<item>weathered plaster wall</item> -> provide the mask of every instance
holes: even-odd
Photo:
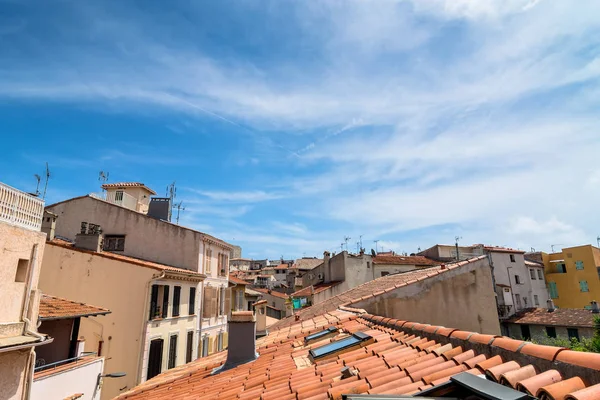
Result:
[[[22,350],[0,353],[0,399],[7,400],[21,400],[25,386],[25,375],[28,368],[29,355],[32,350],[28,349],[26,350]]]
[[[354,303],[351,307],[362,308],[376,315],[384,315],[391,318],[439,325],[477,332],[500,335],[500,329],[494,293],[492,286],[492,277],[487,258],[483,259],[449,271],[422,281],[411,284],[360,302]]]

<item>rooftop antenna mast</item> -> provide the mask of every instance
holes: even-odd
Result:
[[[551,250],[553,254],[555,252],[554,247],[556,246],[560,246],[563,244],[552,244],[551,246]]]
[[[373,242],[375,243],[376,247],[375,251],[377,255],[378,251],[378,242],[381,240],[374,240]]]
[[[101,183],[101,188],[108,180],[109,176],[109,172],[107,171],[101,171],[100,170],[98,179]],[[102,187],[102,191],[105,191],[104,187],[103,189]]]
[[[39,193],[39,188],[41,180],[41,176],[37,174],[34,174],[35,179],[36,177],[37,182],[35,194],[37,196],[39,196],[40,192]]]
[[[182,202],[181,200],[178,204],[172,207],[177,209],[176,224],[179,224],[180,212],[181,211],[185,211],[185,207],[182,206]]]
[[[599,237],[598,235],[597,240],[598,247],[600,247],[600,235]]]
[[[459,236],[455,236],[455,241],[456,255],[456,259],[457,261],[460,260],[459,253],[459,240],[460,240],[463,238]]]
[[[46,162],[46,176],[44,189],[43,196],[44,201],[45,199],[47,190],[48,182],[51,176],[49,168],[48,162]]]
[[[346,248],[347,252],[348,250],[348,242],[351,238],[352,237],[345,236],[344,239],[345,244]]]
[[[174,181],[169,185],[167,186],[166,193],[166,197],[170,198],[172,203],[173,203],[176,197],[176,188],[175,181]]]

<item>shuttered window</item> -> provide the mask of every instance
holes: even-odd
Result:
[[[192,361],[193,348],[194,332],[190,330],[187,334],[186,359],[186,363],[188,363]]]
[[[584,266],[583,261],[576,261],[576,269],[579,270],[583,270],[584,268]]]
[[[169,286],[164,284],[163,289],[163,297],[162,314],[162,318],[167,318],[168,316],[169,293]]]
[[[579,282],[580,286],[581,293],[582,292],[588,292],[589,290],[587,281],[583,280]]]
[[[210,288],[208,287],[204,287],[203,290],[203,296],[202,313],[202,317],[205,318],[209,318],[211,314],[210,307],[211,303],[210,292]]]
[[[189,300],[189,305],[188,303],[189,309],[188,315],[194,315],[195,313],[195,302],[196,288],[194,287],[190,287]]]
[[[204,357],[208,356],[209,352],[209,339],[206,335],[202,340],[202,357]]]
[[[172,316],[175,317],[180,315],[180,311],[179,313],[180,307],[181,287],[182,286],[175,286],[174,288],[173,301],[173,305]]]
[[[151,297],[150,301],[151,302],[150,307],[149,321],[159,316],[158,313],[158,295],[159,289],[158,285],[152,285]]]
[[[223,314],[227,315],[230,313],[231,309],[231,298],[232,294],[231,290],[227,288],[223,288],[224,296],[224,312]]]
[[[168,369],[174,368],[176,366],[177,350],[177,342],[178,336],[176,335],[172,335],[170,336],[169,349]]]
[[[218,288],[211,288],[211,317],[216,318],[218,314]]]
[[[554,299],[558,298],[558,294],[557,287],[555,282],[548,282],[548,284],[550,295],[551,298]]]

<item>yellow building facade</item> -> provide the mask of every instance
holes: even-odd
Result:
[[[561,308],[589,308],[591,300],[600,301],[600,249],[591,245],[564,248],[561,252],[547,254],[542,252],[542,258],[544,265],[550,297],[554,300],[555,305]]]

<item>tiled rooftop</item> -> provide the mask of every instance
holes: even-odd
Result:
[[[332,282],[313,285],[303,288],[293,293],[291,297],[300,297],[309,296],[312,294],[316,294],[338,285],[342,283],[341,281],[335,281],[337,282]]]
[[[248,285],[248,281],[247,283],[245,280],[235,277],[237,276],[230,275],[228,279],[229,279],[229,281],[237,285]]]
[[[263,294],[269,294],[276,297],[287,299],[290,296],[284,293],[269,289],[259,288],[254,287],[252,290],[259,292]]]
[[[296,268],[302,270],[308,270],[313,269],[323,263],[323,259],[307,258],[300,258],[295,261],[294,268]]]
[[[101,186],[103,188],[119,188],[134,187],[138,187],[143,188],[147,190],[153,194],[157,194],[153,190],[147,187],[144,183],[138,182],[118,182],[116,183],[106,183]]]
[[[107,309],[61,298],[44,294],[42,294],[39,306],[39,320],[49,320],[62,319],[100,315],[105,315],[111,313],[111,311]]]
[[[547,308],[530,308],[519,312],[506,321],[511,323],[552,326],[575,327],[587,327],[592,328],[594,325],[594,316],[600,316],[600,314],[593,314],[590,310],[578,309],[557,308],[552,312],[548,312]]]
[[[117,399],[226,399],[297,400],[340,399],[342,394],[356,393],[375,394],[412,394],[447,381],[451,376],[465,372],[486,377],[491,380],[549,400],[581,400],[600,399],[600,354],[578,352],[556,347],[544,346],[497,336],[487,335],[438,326],[434,326],[370,315],[334,310],[274,331],[257,341],[258,359],[213,376],[210,372],[225,361],[227,352],[221,352],[168,371],[121,395]],[[332,358],[313,363],[307,357],[309,350],[358,331],[369,334],[375,340],[365,346],[337,354]],[[339,329],[339,335],[306,345],[302,342],[305,336],[333,325]],[[342,379],[341,369],[348,366],[353,372],[353,376]]]
[[[75,251],[88,253],[115,260],[129,263],[144,267],[150,268],[158,270],[199,277],[204,277],[203,274],[190,270],[174,267],[168,265],[157,263],[119,254],[108,252],[96,252],[89,250],[77,248],[71,243],[58,239],[54,239],[47,242],[47,244],[66,248]]]
[[[508,253],[523,254],[526,252],[525,251],[517,249],[510,248],[498,246],[484,246],[484,250],[491,252],[501,252]]]
[[[310,307],[299,310],[295,315],[301,320],[312,318],[318,315],[335,310],[341,306],[350,306],[354,303],[376,296],[417,281],[427,279],[447,272],[473,262],[476,262],[486,257],[483,256],[452,264],[442,265],[434,267],[420,269],[404,273],[392,274],[372,280],[314,305]],[[277,327],[289,326],[294,323],[294,317],[288,317],[281,320],[273,326]]]
[[[373,264],[394,265],[404,265],[427,266],[432,266],[442,264],[439,262],[435,261],[423,256],[413,256],[391,255],[383,255],[379,254],[373,258]]]

